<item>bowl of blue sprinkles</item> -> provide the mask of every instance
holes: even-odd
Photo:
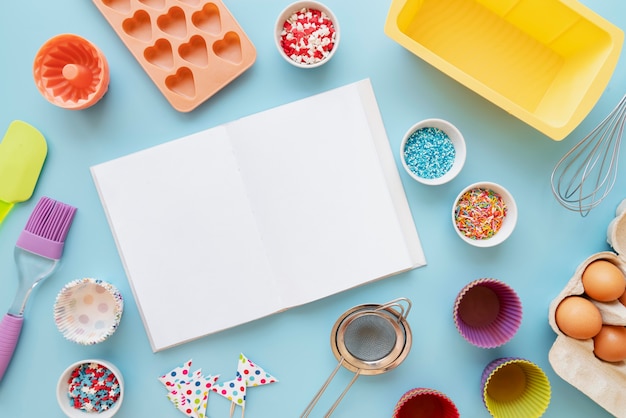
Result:
[[[407,173],[418,182],[428,185],[439,185],[449,182],[459,174],[465,162],[466,154],[466,147],[464,138],[460,131],[450,122],[440,119],[433,118],[420,121],[411,127],[406,133],[401,144],[401,161]]]

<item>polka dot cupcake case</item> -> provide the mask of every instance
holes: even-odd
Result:
[[[252,66],[256,58],[256,49],[224,4],[217,0],[93,0],[96,6],[165,97],[176,110],[184,112],[191,111],[216,93]]]
[[[59,293],[56,300],[54,310],[54,319],[59,330],[68,340],[85,345],[97,344],[105,340],[114,333],[119,325],[123,310],[123,300],[119,291],[111,284],[98,279],[86,278],[68,283]]]

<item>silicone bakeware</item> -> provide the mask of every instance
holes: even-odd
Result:
[[[562,140],[583,120],[593,107],[608,84],[619,58],[624,38],[623,31],[575,0],[393,0],[385,24],[385,34],[425,61],[506,111],[554,140]]]
[[[256,49],[224,4],[218,0],[93,0],[96,6],[165,97],[176,110],[186,112],[194,109],[248,69],[256,60]]]
[[[33,76],[37,87],[44,98],[54,105],[67,109],[76,110],[82,110],[94,105],[102,98],[108,89],[110,78],[109,67],[106,58],[100,49],[86,39],[74,34],[60,34],[49,39],[37,52],[33,65]]]

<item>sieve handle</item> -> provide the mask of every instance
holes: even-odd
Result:
[[[384,310],[388,308],[396,309],[399,313],[400,317],[399,320],[405,320],[409,313],[411,309],[412,305],[411,301],[407,298],[397,298],[386,303],[377,308],[376,310]]]
[[[316,394],[302,414],[300,418],[307,418],[321,397],[324,392],[327,388],[341,367],[344,361],[342,356],[336,367]]]
[[[359,370],[358,368],[353,377],[339,397],[324,416],[324,418],[329,418],[339,404],[352,386],[359,376],[361,371],[360,368]]]

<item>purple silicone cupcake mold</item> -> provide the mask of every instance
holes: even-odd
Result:
[[[509,341],[516,333],[521,325],[522,315],[522,304],[516,292],[508,285],[498,280],[490,278],[483,278],[472,281],[459,292],[455,301],[453,315],[455,324],[460,334],[470,343],[481,348],[494,348],[502,345]]]

